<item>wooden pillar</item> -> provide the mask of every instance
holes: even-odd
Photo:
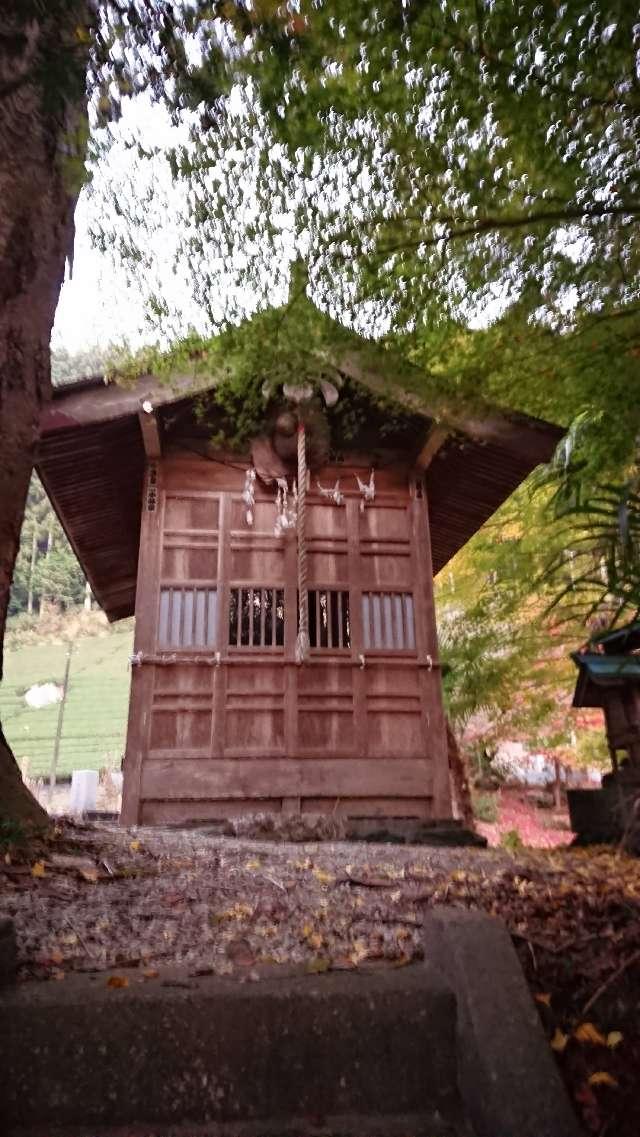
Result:
[[[164,504],[162,489],[162,467],[160,462],[150,462],[147,467],[143,495],[136,595],[134,647],[134,661],[141,652],[142,656],[154,653],[157,621],[163,508]],[[140,794],[143,762],[148,752],[154,682],[154,666],[148,662],[132,665],[132,674],[126,748],[123,772],[123,794],[120,824],[126,826],[140,823]]]
[[[433,819],[444,820],[452,817],[452,806],[448,754],[446,721],[442,693],[442,679],[439,661],[433,583],[433,572],[427,498],[421,474],[416,479],[411,509],[412,517],[412,541],[416,580],[416,641],[421,672],[421,689],[424,709],[423,714],[429,754],[433,762]]]

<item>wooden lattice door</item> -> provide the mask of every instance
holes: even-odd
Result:
[[[311,659],[301,667],[296,664],[297,603],[296,536],[275,537],[273,494],[258,489],[252,526],[246,525],[242,471],[217,463],[177,456],[165,460],[150,476],[154,492],[144,516],[137,607],[137,630],[122,820],[153,823],[209,818],[256,810],[336,811],[354,816],[446,817],[450,814],[445,733],[437,665],[426,501],[406,470],[393,469],[379,474],[375,502],[363,506],[353,469],[340,469],[343,487],[354,486],[339,507],[312,488],[307,507]],[[322,480],[334,480],[336,472],[328,469]]]

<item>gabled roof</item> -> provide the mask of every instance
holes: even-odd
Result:
[[[170,436],[173,421],[190,412],[206,388],[215,406],[215,377],[179,377],[168,383],[148,374],[126,388],[95,378],[55,389],[51,405],[43,412],[37,470],[94,593],[111,621],[134,613],[143,477],[146,464],[143,402],[153,404],[160,442]],[[429,502],[434,573],[439,571],[485,522],[537,465],[549,459],[563,433],[560,428],[529,416],[498,413],[443,424],[441,410],[430,409],[416,392],[426,379],[403,360],[398,363],[398,382],[393,381],[393,358],[379,350],[380,368],[376,367],[376,350],[354,335],[352,348],[333,359],[334,367],[351,382],[378,392],[382,390],[406,407],[412,428],[406,458],[424,468]]]

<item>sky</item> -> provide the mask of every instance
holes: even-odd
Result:
[[[128,285],[123,270],[118,271],[105,255],[92,248],[88,233],[89,204],[83,195],[76,210],[76,234],[73,273],[70,279],[68,266],[56,314],[52,340],[52,349],[64,347],[72,353],[96,345],[108,347],[110,343],[126,340],[134,348],[144,342],[144,309],[139,291]]]
[[[116,258],[93,247],[89,232],[99,215],[99,203],[111,189],[121,196],[141,187],[136,182],[153,180],[168,183],[166,163],[151,160],[140,175],[132,150],[126,145],[127,138],[142,136],[149,148],[167,145],[176,138],[165,111],[142,96],[126,104],[121,122],[110,131],[115,137],[109,153],[92,172],[90,185],[81,192],[75,215],[76,229],[73,268],[71,275],[68,266],[57,310],[52,339],[52,349],[63,347],[72,352],[96,345],[104,346],[125,341],[134,349],[150,339],[150,333],[145,324],[145,309],[141,290],[128,282],[125,270],[116,263]],[[171,250],[165,241],[164,255]],[[166,279],[170,279],[170,271],[167,265]],[[163,259],[159,246],[158,261]]]

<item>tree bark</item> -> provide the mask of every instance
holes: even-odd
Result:
[[[466,768],[453,730],[447,717],[446,723],[449,766],[454,795],[462,821],[467,828],[475,831],[475,821],[470,790]]]
[[[79,48],[77,28],[87,15],[85,2],[64,4],[11,6],[15,11],[0,15],[0,676],[2,672],[2,650],[10,591],[31,474],[35,461],[41,413],[50,397],[50,336],[67,258],[72,255],[74,210],[78,191],[77,168],[83,157],[86,117],[85,79],[86,48]],[[0,816],[43,824],[48,817],[25,786],[0,724]],[[76,170],[76,185],[71,178],[71,168]]]

